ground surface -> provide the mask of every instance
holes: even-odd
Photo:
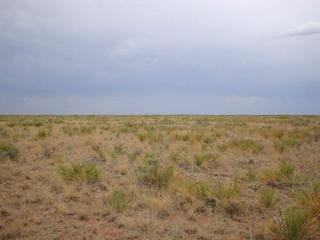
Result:
[[[75,116],[63,117],[59,116],[1,116],[0,124],[0,239],[204,239],[251,239],[270,239],[269,228],[272,219],[289,206],[298,206],[296,190],[308,182],[320,177],[320,117],[294,116],[258,116],[254,117],[238,116],[136,116],[129,117]],[[269,205],[264,196],[267,188],[274,194]],[[313,215],[309,218],[317,224],[319,219]],[[309,239],[317,239],[315,235],[310,234]]]

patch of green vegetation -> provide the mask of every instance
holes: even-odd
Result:
[[[249,152],[253,154],[257,154],[262,152],[264,148],[261,144],[252,139],[242,139],[238,140],[235,140],[231,142],[231,145],[245,152]]]
[[[275,141],[274,144],[275,149],[281,153],[282,153],[288,148],[299,148],[301,145],[301,141],[299,139],[292,137],[288,138],[287,138]]]
[[[285,161],[281,161],[277,168],[269,169],[264,171],[262,175],[262,180],[264,180],[267,184],[272,186],[277,184],[278,183],[294,184],[297,179],[297,175],[295,173],[295,168],[293,164],[288,160],[283,160]]]
[[[275,190],[273,188],[269,187],[265,188],[264,188],[259,191],[259,201],[261,205],[267,208],[270,208],[274,206],[277,201],[276,194]]]
[[[12,160],[16,160],[18,154],[18,150],[12,143],[8,143],[2,142],[0,144],[0,157],[8,157]]]
[[[74,164],[67,166],[60,166],[58,170],[58,171],[62,177],[66,182],[73,182],[84,183],[93,184],[99,181],[100,181],[101,174],[97,167],[93,164],[77,163],[78,164]]]
[[[0,137],[7,137],[8,135],[8,133],[6,129],[2,127],[0,127]]]
[[[113,151],[116,155],[124,154],[122,153],[124,153],[124,149],[122,145],[120,144],[116,144],[115,146],[114,144]]]
[[[227,148],[226,144],[218,144],[217,147],[218,151],[223,152],[224,152],[228,149]]]
[[[99,160],[104,161],[108,160],[107,159],[106,155],[104,151],[100,145],[96,146],[95,145],[94,149],[97,153]]]
[[[147,133],[147,138],[151,144],[158,143],[162,142],[164,138],[164,136],[162,132],[158,130],[150,131],[150,129]]]
[[[136,171],[136,173],[138,180],[141,184],[150,188],[155,188],[159,190],[167,188],[171,179],[173,176],[174,171],[172,166],[166,167],[161,167],[158,162],[158,161],[150,157],[148,157],[145,161],[144,165],[139,167]]]
[[[175,152],[171,152],[169,158],[170,156],[171,161],[175,162],[179,162],[181,159],[181,155],[177,152],[173,151]]]
[[[246,175],[249,180],[251,181],[255,181],[257,177],[257,171],[255,169],[251,168],[247,169]]]
[[[279,166],[278,169],[279,178],[292,179],[293,175],[294,177],[295,168],[294,166],[290,161],[286,160],[284,161],[282,161]]]
[[[30,127],[34,126],[35,127],[39,127],[43,126],[43,122],[39,120],[23,120],[18,123],[16,124],[20,124],[18,125],[25,127]]]
[[[129,153],[127,153],[128,159],[131,161],[135,161],[138,157],[139,156],[141,155],[141,150],[135,150]]]
[[[79,129],[81,133],[86,134],[90,134],[95,131],[96,127],[93,125],[87,125],[83,126],[79,126],[81,127]]]
[[[147,137],[145,133],[142,133],[140,132],[135,135],[138,137],[138,138],[140,142],[141,142],[145,141],[146,137]]]
[[[63,132],[67,135],[71,136],[79,132],[79,128],[74,126],[68,125],[66,125],[62,127]]]
[[[203,165],[203,163],[208,162],[215,162],[217,159],[217,155],[212,153],[207,152],[205,153],[199,153],[194,156],[194,163],[199,167]]]
[[[212,194],[212,192],[210,188],[209,184],[203,181],[200,181],[196,182],[191,182],[187,184],[187,187],[188,191],[198,199],[201,200],[205,200],[209,198]]]
[[[115,212],[120,213],[124,211],[127,208],[130,201],[130,199],[128,195],[123,191],[119,190],[115,190],[106,198],[105,203],[112,208]]]
[[[14,121],[10,121],[7,125],[8,127],[13,128],[15,125],[16,127],[16,122]]]
[[[37,138],[41,138],[39,139],[45,138],[49,136],[50,136],[51,132],[51,129],[39,129],[38,133],[37,134]]]
[[[274,218],[272,223],[270,227],[270,231],[271,239],[278,240],[304,240],[308,239],[308,221],[307,217],[305,213],[297,209],[291,208],[290,208],[286,210],[284,214],[280,214],[280,216]]]
[[[190,140],[191,137],[189,133],[183,132],[176,132],[173,137],[174,140],[177,141],[182,141],[186,142]]]
[[[203,139],[203,143],[206,144],[211,144],[213,141],[214,140],[210,137],[206,137]]]
[[[235,180],[227,182],[223,181],[216,181],[213,185],[213,193],[215,197],[221,201],[227,201],[227,202],[231,200],[240,193],[240,190],[237,179],[233,179]]]
[[[295,197],[298,205],[304,209],[308,212],[309,216],[313,217],[317,217],[316,218],[320,216],[320,180],[318,179],[314,179],[316,180],[311,180],[302,186],[298,188],[294,191],[295,193]],[[320,223],[320,218],[319,221]]]

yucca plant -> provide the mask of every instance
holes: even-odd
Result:
[[[274,218],[269,230],[270,230],[270,233],[271,239],[276,240],[303,240],[307,239],[308,235],[308,231],[307,227],[308,227],[307,217],[305,213],[300,210],[293,208],[289,208],[284,214],[280,213],[280,216]]]
[[[320,239],[320,180],[314,180],[309,182],[305,185],[305,186],[295,191],[297,203],[301,208],[305,209],[308,214],[309,218],[312,219],[312,222],[315,227],[314,232],[319,235],[318,236]]]

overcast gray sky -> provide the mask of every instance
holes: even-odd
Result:
[[[183,0],[34,0],[0,0],[0,113],[5,114],[15,113],[92,114],[320,114],[320,0],[203,0],[199,1]]]

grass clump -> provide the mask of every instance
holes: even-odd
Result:
[[[307,217],[305,213],[297,209],[291,208],[290,208],[283,214],[282,215],[281,212],[279,217],[274,218],[269,230],[270,230],[270,233],[271,239],[276,240],[303,240],[308,239],[308,228],[307,230],[308,224]]]
[[[199,182],[192,182],[187,185],[187,187],[188,191],[198,199],[200,200],[204,200],[208,199],[212,192],[210,188],[208,183],[201,181],[197,181]]]
[[[76,164],[73,164],[69,166],[62,166],[59,168],[59,172],[63,179],[67,182],[75,182],[93,184],[99,181],[101,176],[100,172],[96,166],[97,165],[89,164],[80,163]]]
[[[292,137],[287,137],[289,138],[278,140],[274,143],[274,145],[275,149],[281,153],[282,153],[288,148],[299,148],[301,146],[301,142],[296,138]]]
[[[262,152],[263,150],[263,146],[254,140],[252,139],[239,139],[241,140],[236,140],[232,141],[231,145],[241,150],[241,151],[248,152],[253,154],[257,154]]]
[[[274,206],[277,200],[276,197],[276,193],[274,189],[270,187],[268,187],[261,190],[260,189],[259,196],[259,203],[263,206],[267,208],[270,208]]]
[[[37,138],[41,138],[39,139],[45,138],[49,136],[51,132],[48,128],[47,130],[45,129],[40,129],[37,134]]]
[[[106,198],[105,203],[112,208],[112,210],[118,213],[120,213],[124,211],[127,207],[129,203],[130,200],[128,195],[124,192],[120,190],[115,190]]]
[[[217,159],[217,155],[212,153],[199,153],[194,156],[194,161],[195,165],[197,165],[199,167],[203,165],[203,163],[208,162],[215,162]]]
[[[132,152],[127,153],[127,156],[128,158],[131,162],[136,160],[141,154],[141,150],[135,150]]]
[[[320,217],[320,181],[319,179],[317,180],[310,181],[302,187],[296,190],[295,193],[296,198],[298,205],[307,211],[310,217]]]
[[[175,162],[179,162],[181,159],[181,155],[177,152],[171,152],[169,158],[170,156],[171,161]]]
[[[257,177],[257,172],[256,170],[252,168],[248,168],[246,174],[247,178],[251,181],[255,181]]]
[[[147,137],[145,133],[137,133],[136,135],[138,138],[140,142],[141,142],[145,141],[146,137]]]
[[[286,160],[285,161],[281,161],[277,168],[268,169],[263,172],[262,179],[267,185],[272,186],[282,185],[285,186],[283,184],[287,185],[289,184],[290,185],[296,182],[297,178],[296,177],[295,171],[295,167],[290,161]]]
[[[201,201],[207,206],[213,209],[216,207],[216,201],[213,195],[212,189],[208,183],[203,181],[200,181],[196,182],[190,182],[186,185],[188,192],[199,200]]]
[[[5,128],[1,127],[0,128],[0,137],[7,137],[8,135],[8,133]]]
[[[294,176],[295,168],[294,166],[290,161],[286,160],[284,161],[282,161],[279,166],[278,171],[279,177],[282,178],[290,179]]]
[[[83,134],[90,134],[97,128],[93,125],[89,125],[87,126],[80,126],[79,131]]]
[[[150,188],[155,188],[159,190],[164,189],[168,187],[169,182],[173,176],[174,171],[172,167],[171,166],[167,167],[161,167],[158,162],[158,161],[153,158],[151,157],[153,156],[148,156],[145,161],[144,165],[139,167],[136,171],[137,176],[140,183]]]
[[[225,152],[227,150],[227,146],[224,144],[218,144],[217,147],[218,151],[223,152]]]
[[[69,136],[73,136],[75,134],[79,132],[79,128],[77,127],[75,127],[70,125],[66,125],[62,127],[62,129],[65,134]]]
[[[0,143],[0,158],[1,156],[4,157],[8,157],[12,160],[15,160],[17,157],[18,153],[18,149],[11,143]]]
[[[228,182],[216,181],[213,185],[213,193],[215,197],[221,201],[227,201],[227,202],[231,200],[237,195],[238,195],[240,191],[237,179],[233,179],[235,180]]]

